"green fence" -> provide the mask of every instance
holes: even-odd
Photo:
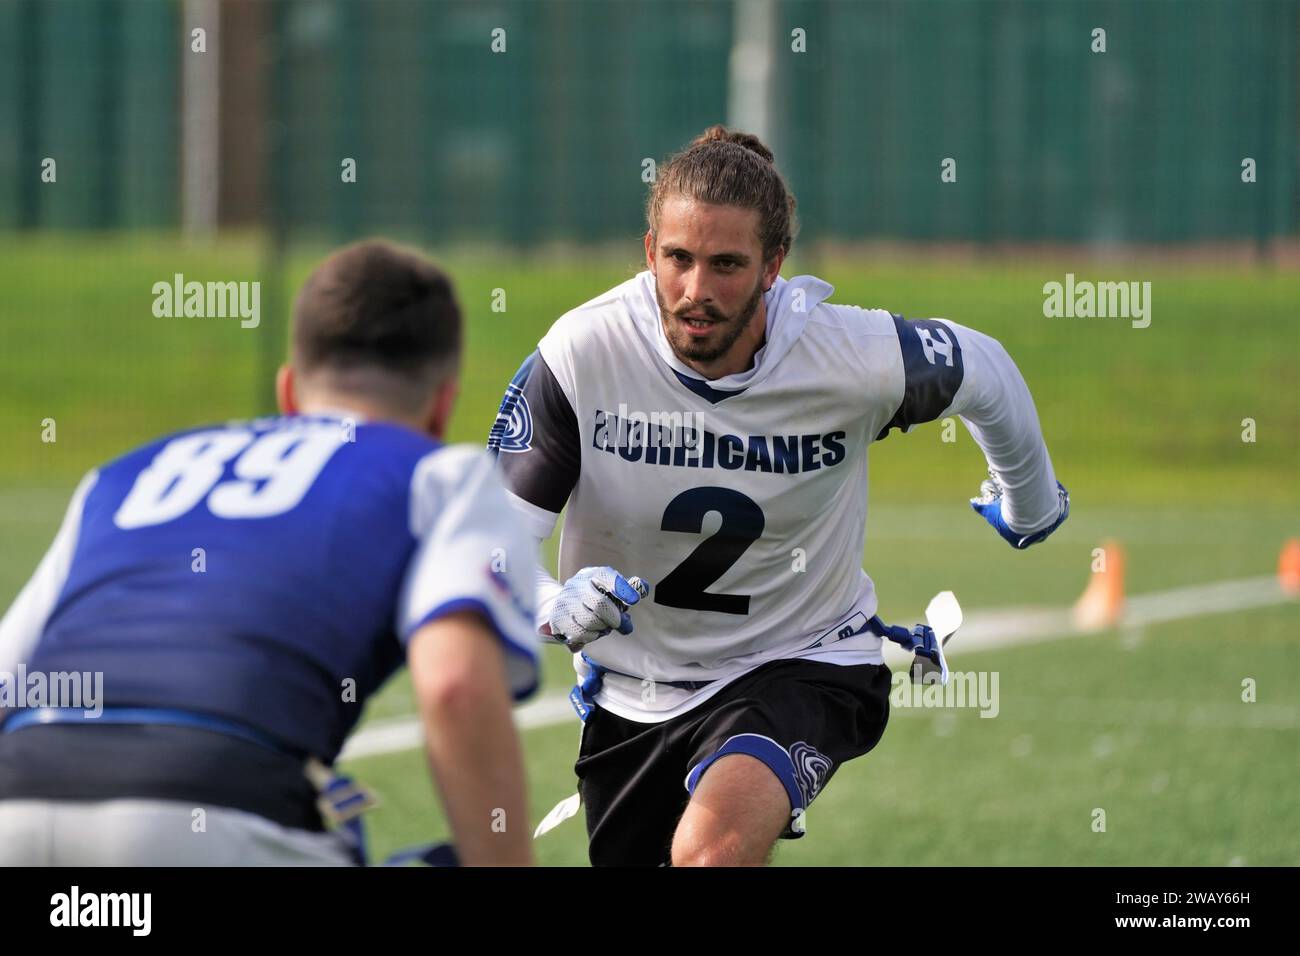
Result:
[[[1132,241],[1259,240],[1296,233],[1300,215],[1297,180],[1299,2],[1075,2],[779,0],[773,16],[772,140],[800,200],[806,239],[914,238],[985,241]],[[389,230],[429,242],[595,240],[635,236],[641,225],[643,160],[663,157],[727,112],[730,55],[737,26],[756,9],[727,2],[529,2],[374,0],[226,0],[221,34],[222,160],[254,152],[222,167],[222,203],[255,221],[332,239]],[[27,228],[170,227],[179,221],[181,66],[189,51],[185,6],[161,0],[13,0],[0,4],[0,226]],[[49,155],[59,162],[58,187],[39,182],[40,162]],[[341,182],[340,162],[356,159],[357,182]],[[955,160],[956,181],[940,181],[944,159]],[[1257,182],[1241,181],[1246,158],[1257,164]],[[1096,28],[1105,29],[1106,52],[1093,52]],[[504,31],[504,52],[492,49],[496,30]]]
[[[97,229],[170,226],[176,222],[179,146],[177,73],[181,51],[178,4],[118,0],[9,0],[0,3],[0,226]],[[42,162],[54,158],[56,182],[41,182]]]

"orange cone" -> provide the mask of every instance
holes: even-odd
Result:
[[[1300,539],[1292,538],[1284,544],[1279,558],[1278,569],[1279,584],[1287,594],[1300,595]]]
[[[1073,607],[1072,615],[1075,624],[1079,629],[1089,631],[1101,630],[1115,626],[1119,621],[1123,611],[1125,598],[1125,554],[1119,542],[1112,539],[1102,543],[1101,548],[1102,553],[1094,558],[1092,578],[1085,590]]]

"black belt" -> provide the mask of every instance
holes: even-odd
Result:
[[[114,799],[152,799],[193,804],[196,808],[218,806],[252,813],[287,827],[317,832],[324,831],[315,788],[304,774],[302,759],[245,738],[192,726],[82,722],[78,724],[27,722],[15,729],[12,716],[0,737],[0,799],[99,801]]]

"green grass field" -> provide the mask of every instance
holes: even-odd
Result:
[[[1034,393],[1057,472],[1073,493],[1071,521],[1045,545],[1022,553],[1007,548],[965,505],[984,474],[982,457],[963,428],[949,445],[934,424],[874,446],[865,566],[878,584],[885,619],[912,622],[936,590],[953,589],[967,610],[1070,603],[1087,583],[1092,548],[1108,536],[1124,542],[1132,593],[1272,573],[1283,540],[1300,532],[1300,275],[1134,264],[878,262],[828,259],[814,269],[837,286],[832,300],[952,319],[998,337],[1017,360]],[[951,655],[954,668],[1000,672],[1001,713],[990,721],[971,711],[897,711],[879,748],[842,769],[808,814],[808,837],[779,849],[777,864],[1299,864],[1300,806],[1291,797],[1300,750],[1300,608],[1292,604],[964,655],[957,635]],[[0,342],[0,607],[7,605],[46,548],[76,477],[94,464],[168,429],[259,413],[265,358],[283,354],[284,321],[268,315],[255,331],[231,319],[155,319],[151,286],[178,271],[195,280],[259,279],[257,246],[240,241],[187,249],[168,239],[0,240],[0,286],[5,289]],[[529,261],[490,251],[454,250],[440,257],[456,278],[468,323],[462,398],[451,439],[482,442],[508,377],[555,318],[639,269],[635,245],[623,260],[573,254]],[[371,825],[376,853],[437,836],[443,826],[419,751],[358,759],[349,768],[381,794]],[[1153,287],[1152,325],[1135,330],[1124,320],[1043,318],[1041,287],[1070,271],[1081,278],[1150,280]],[[572,789],[578,722],[525,732],[533,823]],[[584,864],[582,821],[575,819],[536,843],[547,864]],[[409,686],[400,677],[370,707],[367,720],[410,713]],[[568,654],[547,652],[545,694],[568,686]],[[291,257],[287,286],[294,289],[316,258],[308,250]],[[1241,680],[1258,681],[1258,702],[1241,702]],[[45,418],[57,422],[57,442],[40,441]],[[1106,833],[1092,832],[1094,808],[1107,811]],[[506,290],[507,311],[491,311],[493,289]],[[1245,418],[1256,421],[1256,442],[1240,439]],[[795,261],[785,275],[813,268]]]
[[[1293,687],[1300,665],[1294,605],[1222,619],[1160,625],[1135,639],[1108,634],[963,656],[954,637],[953,668],[999,672],[1000,712],[990,720],[971,710],[894,710],[885,737],[875,751],[840,770],[807,815],[807,836],[779,847],[774,862],[784,865],[1229,865],[1300,864],[1300,810],[1290,798],[1300,751],[1300,707]],[[377,854],[447,832],[435,809],[420,751],[357,759],[348,768],[379,792],[384,804],[373,813],[372,832]],[[578,722],[526,731],[524,736],[534,825],[554,803],[573,792]],[[577,817],[536,841],[539,861],[553,865],[585,864],[585,833]],[[1261,698],[1250,704],[1240,701],[1241,677],[1256,676]],[[1106,833],[1091,829],[1096,807],[1106,811]]]

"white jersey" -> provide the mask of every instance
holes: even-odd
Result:
[[[1055,478],[1028,388],[997,341],[950,321],[905,320],[886,311],[826,303],[833,287],[811,275],[777,281],[766,295],[766,340],[748,371],[707,381],[676,357],[663,332],[652,273],[644,272],[559,318],[510,384],[489,440],[516,508],[536,538],[548,538],[567,502],[559,553],[560,581],[584,567],[607,565],[650,582],[652,593],[632,610],[633,634],[607,634],[574,659],[581,679],[593,663],[607,670],[595,702],[628,719],[655,722],[682,714],[758,664],[781,658],[812,658],[844,664],[881,663],[881,639],[865,629],[878,604],[873,583],[862,567],[868,492],[867,447],[890,431],[948,415],[961,416],[1006,488],[1002,514],[1015,530],[1035,531],[1054,522],[1060,509]],[[540,593],[539,628],[551,603]]]

